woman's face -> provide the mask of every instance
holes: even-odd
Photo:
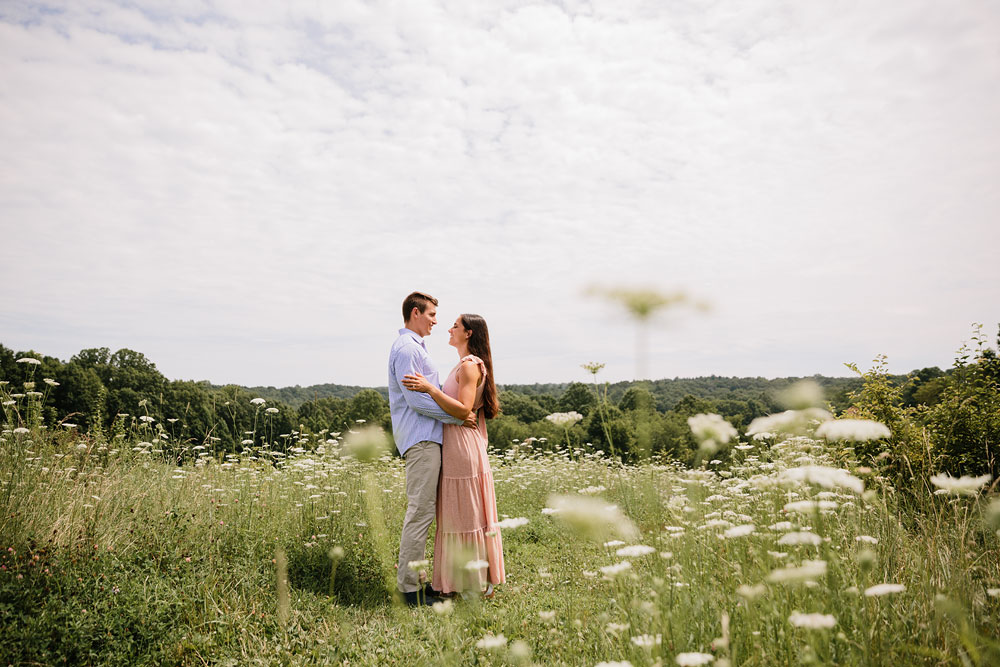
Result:
[[[449,344],[456,347],[467,342],[471,332],[464,327],[459,316],[449,330]]]

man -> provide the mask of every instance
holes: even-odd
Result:
[[[401,535],[397,576],[397,585],[407,605],[433,604],[441,599],[422,590],[418,574],[409,568],[409,562],[424,560],[428,530],[435,517],[437,489],[441,466],[442,423],[462,424],[439,407],[428,394],[406,390],[401,383],[406,374],[420,373],[431,382],[439,385],[437,370],[429,357],[423,338],[429,335],[436,322],[437,300],[426,293],[413,292],[404,299],[402,310],[404,325],[390,351],[388,366],[388,384],[393,433],[397,449],[405,461],[407,508]],[[475,414],[470,413],[464,424],[472,428],[476,426]]]

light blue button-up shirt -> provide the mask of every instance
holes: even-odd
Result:
[[[442,423],[461,424],[465,422],[449,415],[427,394],[406,389],[401,382],[405,375],[419,372],[433,384],[440,387],[437,370],[431,360],[422,337],[408,328],[402,328],[390,351],[388,366],[388,390],[394,440],[401,456],[413,445],[421,441],[442,442]]]

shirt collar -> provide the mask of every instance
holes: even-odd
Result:
[[[399,336],[408,335],[416,342],[422,346],[425,347],[424,339],[415,332],[405,327],[398,330]]]

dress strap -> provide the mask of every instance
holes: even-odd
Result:
[[[482,359],[475,355],[469,354],[464,357],[460,360],[460,364],[467,362],[467,361],[472,362],[477,364],[484,378],[486,377],[487,373],[486,369],[485,364]]]

